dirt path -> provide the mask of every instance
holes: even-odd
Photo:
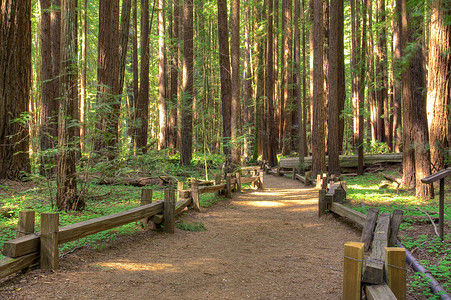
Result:
[[[118,240],[103,250],[81,249],[61,260],[61,268],[55,272],[33,271],[27,274],[18,276],[0,285],[0,299],[84,299],[149,299],[153,297],[164,299],[340,299],[341,293],[343,244],[348,241],[359,241],[358,232],[330,216],[317,219],[317,191],[302,188],[301,183],[266,175],[264,191],[246,190],[239,194],[235,193],[232,201],[226,200],[200,213],[190,213],[182,218],[188,222],[198,221],[205,224],[207,232],[188,232],[176,229],[175,235],[146,231],[131,237]]]

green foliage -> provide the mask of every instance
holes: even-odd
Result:
[[[427,201],[423,201],[415,197],[413,191],[400,189],[394,187],[390,187],[380,190],[379,185],[384,179],[381,174],[366,174],[364,175],[346,179],[348,190],[347,197],[350,201],[350,205],[353,209],[366,214],[371,207],[379,208],[379,212],[388,212],[392,213],[394,209],[403,209],[405,217],[400,228],[401,231],[399,237],[403,245],[408,249],[413,252],[417,249],[421,249],[427,252],[427,259],[421,260],[421,264],[439,281],[446,290],[451,290],[451,248],[449,245],[451,238],[450,234],[445,234],[445,242],[441,242],[437,236],[432,236],[424,234],[415,235],[414,225],[417,221],[408,216],[424,216],[424,213],[417,209],[418,206],[424,211],[434,212],[438,210],[438,198]],[[417,294],[421,294],[428,299],[438,299],[438,295],[433,295],[428,287],[427,280],[422,274],[417,273],[410,277],[410,290]],[[451,209],[450,205],[445,205],[445,222],[451,223]],[[394,172],[384,172],[399,178],[399,173]],[[431,217],[436,217],[439,215],[430,213]],[[425,226],[433,226],[429,224]]]
[[[205,231],[207,230],[204,224],[200,222],[196,222],[188,223],[181,219],[175,224],[177,228],[181,229],[182,230],[194,232],[200,232]]]

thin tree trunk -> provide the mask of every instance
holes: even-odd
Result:
[[[140,80],[139,95],[136,104],[135,118],[138,123],[136,130],[135,143],[135,151],[140,151],[143,153],[147,152],[148,119],[149,93],[149,36],[150,32],[149,23],[149,4],[148,0],[141,0],[141,57]]]
[[[58,155],[57,166],[58,170],[57,177],[57,205],[59,210],[80,210],[86,205],[77,191],[75,160],[76,155],[75,151],[74,143],[76,143],[74,126],[71,126],[71,122],[76,118],[78,95],[77,76],[78,78],[77,63],[77,0],[62,0],[61,11],[61,66],[60,93],[58,127]]]
[[[57,102],[54,98],[53,88],[52,55],[52,50],[51,45],[52,37],[50,23],[50,0],[40,0],[41,16],[40,27],[41,25],[41,31],[40,35],[41,39],[41,107],[41,123],[40,134],[41,150],[40,148],[41,159],[40,174],[44,176],[50,175],[57,170],[53,167],[56,162],[56,157],[52,154],[47,153],[47,151],[56,147],[58,131],[57,116],[58,111]]]
[[[163,149],[167,148],[167,114],[166,91],[167,87],[166,73],[167,75],[166,66],[166,60],[165,37],[165,13],[164,0],[158,0],[158,37],[159,35],[158,43],[159,47],[158,48],[159,76],[159,81],[158,85],[159,89],[159,98],[158,102],[159,114],[159,129],[158,148]]]
[[[302,125],[302,144],[304,156],[307,156],[308,152],[307,143],[307,131],[306,127],[307,123],[307,103],[308,105],[307,97],[307,90],[306,81],[307,83],[306,76],[307,78],[306,67],[307,62],[306,57],[306,28],[305,7],[305,3],[306,2],[302,1],[301,15],[302,23],[302,90],[303,106],[303,110],[302,117],[303,115]]]
[[[131,7],[131,0],[123,0],[122,3],[121,14],[120,33],[120,37],[119,46],[120,44],[119,53],[120,57],[119,68],[119,75],[118,73],[119,78],[118,89],[119,95],[122,95],[123,91],[124,83],[124,77],[126,65],[126,62],[128,47],[130,25]]]
[[[227,14],[227,0],[217,0],[218,10],[218,28],[219,50],[219,62],[220,66],[221,88],[222,113],[223,123],[223,150],[226,161],[226,169],[230,168],[231,160],[230,140],[231,136],[231,111],[232,91],[230,59],[228,37]]]
[[[394,49],[393,60],[393,88],[393,100],[394,98],[393,115],[394,121],[393,126],[394,130],[393,137],[393,144],[395,152],[402,152],[402,142],[401,103],[402,90],[401,87],[401,77],[400,77],[402,69],[401,62],[402,55],[401,40],[401,29],[402,25],[399,17],[396,17],[393,22],[394,23],[393,38]],[[398,16],[401,14],[401,5],[400,0],[395,0],[395,15]]]
[[[313,116],[312,139],[312,174],[315,178],[317,174],[321,174],[326,171],[325,154],[325,145],[324,136],[325,132],[324,105],[325,101],[324,96],[324,83],[323,54],[324,48],[323,41],[324,37],[323,26],[323,4],[321,0],[314,0],[314,6],[313,13],[314,17],[313,30],[313,60],[314,64],[313,77]]]
[[[292,60],[292,13],[291,0],[282,0],[282,22],[283,26],[282,30],[283,34],[283,106],[282,112],[283,110],[283,132],[282,151],[282,155],[287,155],[291,152],[292,138],[291,140],[292,118],[292,104],[293,100],[292,97],[293,93],[292,86],[292,72],[291,68]]]
[[[415,187],[415,160],[413,144],[413,138],[414,134],[413,127],[413,111],[412,102],[411,77],[410,66],[404,69],[402,75],[402,107],[403,117],[402,121],[403,125],[403,179],[403,185],[409,188]],[[407,13],[406,0],[401,0],[401,15],[400,15],[402,24],[401,31],[401,48],[405,51],[410,34],[408,26],[408,18]]]
[[[244,73],[244,84],[243,89],[244,95],[244,116],[243,133],[245,138],[244,149],[244,156],[248,158],[251,156],[253,130],[253,124],[254,122],[252,104],[252,95],[253,97],[252,85],[251,55],[250,23],[251,21],[249,2],[245,9],[245,38]]]
[[[273,4],[272,0],[268,0],[267,35],[267,47],[266,51],[267,59],[267,69],[265,85],[265,90],[267,105],[267,121],[266,119],[268,140],[267,146],[268,154],[268,162],[270,166],[277,166],[277,144],[276,131],[274,119],[274,102],[273,104],[274,96],[274,64],[273,53],[274,55],[273,46]]]
[[[180,47],[180,38],[179,34],[180,20],[180,7],[179,0],[173,0],[173,19],[171,24],[173,24],[171,32],[171,38],[172,58],[170,72],[171,78],[170,93],[168,97],[170,105],[170,117],[169,142],[169,147],[176,148],[178,143],[177,140],[177,109],[178,87],[178,78],[179,74],[178,69],[179,61],[178,50]]]
[[[232,165],[234,169],[241,165],[241,154],[239,138],[240,134],[240,121],[241,117],[240,106],[241,108],[240,99],[240,37],[239,39],[240,31],[240,0],[232,0],[231,22],[230,26],[231,30],[231,60],[232,76],[231,80],[232,86],[231,119],[231,127]]]
[[[133,16],[132,33],[133,31],[132,44],[133,48],[132,57],[132,68],[133,80],[132,78],[133,97],[131,97],[130,105],[129,124],[129,133],[131,137],[131,147],[134,148],[136,141],[136,127],[135,123],[136,109],[139,96],[139,77],[138,54],[138,35],[137,24],[138,20],[137,13],[137,0],[133,0],[133,10],[132,12]]]
[[[365,84],[366,64],[366,49],[367,45],[366,38],[366,28],[367,12],[366,12],[368,0],[364,0],[361,8],[362,14],[362,26],[360,51],[360,71],[358,83],[358,136],[357,140],[358,150],[358,174],[363,174],[364,168],[363,161],[363,157],[364,125],[364,119],[363,117]]]
[[[86,128],[85,124],[86,116],[87,94],[87,50],[88,42],[87,38],[88,30],[88,22],[87,15],[88,5],[87,0],[83,0],[82,19],[82,26],[81,49],[81,67],[80,90],[80,137],[81,151],[83,152],[84,145],[86,136]]]
[[[192,138],[193,134],[192,123],[193,101],[193,83],[194,85],[193,76],[193,0],[184,0],[184,53],[183,76],[183,89],[181,114],[182,120],[181,127],[181,133],[182,137],[181,142],[181,149],[180,156],[182,165],[190,165],[192,157]]]

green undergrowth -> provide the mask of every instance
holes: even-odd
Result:
[[[438,196],[439,188],[435,187],[436,199],[423,200],[416,197],[413,190],[398,189],[396,184],[380,184],[387,180],[381,174],[366,174],[362,176],[346,178],[348,206],[365,214],[372,207],[378,208],[379,212],[392,212],[396,209],[403,210],[405,218],[400,227],[400,232],[398,236],[404,246],[411,251],[416,258],[441,284],[451,294],[451,234],[445,234],[445,242],[441,242],[434,232],[433,225],[429,222],[425,212],[433,218],[438,218],[439,202]],[[429,299],[439,299],[439,295],[433,295],[429,289],[425,278],[419,274],[414,274],[409,277],[409,286],[410,292]],[[451,186],[448,182],[445,186],[445,233],[451,224]],[[385,173],[400,178],[401,174],[395,171]],[[421,216],[421,221],[414,218]]]
[[[182,219],[180,219],[180,220],[175,223],[177,224],[175,224],[177,228],[182,230],[194,232],[200,232],[205,231],[207,230],[205,226],[202,222],[194,222],[190,223],[186,222]]]

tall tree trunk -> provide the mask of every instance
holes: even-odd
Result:
[[[180,38],[179,34],[180,20],[180,0],[173,0],[173,19],[171,23],[172,24],[171,37],[172,58],[170,71],[171,81],[169,98],[170,108],[170,117],[169,140],[169,147],[176,148],[178,143],[177,140],[177,109],[178,87],[178,78],[179,74],[178,70],[179,60],[178,51],[180,47]]]
[[[276,129],[274,119],[274,79],[273,38],[273,4],[272,0],[268,0],[267,25],[267,47],[266,52],[267,58],[267,69],[265,85],[265,90],[267,105],[267,121],[266,119],[268,141],[267,145],[268,155],[268,162],[270,166],[277,166],[277,144]]]
[[[393,109],[393,117],[394,121],[393,126],[394,131],[393,134],[393,146],[395,152],[402,152],[402,133],[401,112],[402,114],[401,105],[402,92],[401,85],[401,77],[400,77],[402,69],[401,62],[402,55],[401,40],[401,26],[402,28],[401,20],[399,17],[401,13],[401,0],[395,0],[395,20],[393,21],[394,25],[393,36],[394,51],[393,56],[393,81],[394,79],[393,88],[394,86],[393,93],[394,104]]]
[[[295,1],[294,12],[294,62],[295,66],[296,98],[296,102],[298,113],[298,117],[296,121],[298,129],[299,137],[298,142],[300,170],[299,170],[301,175],[304,175],[305,172],[304,167],[304,159],[305,155],[304,148],[304,140],[303,113],[303,107],[302,103],[303,95],[301,92],[301,68],[300,45],[301,38],[300,29],[300,23],[299,23],[301,12],[300,1]]]
[[[283,109],[282,109],[284,117],[283,128],[282,155],[287,155],[291,152],[292,138],[291,140],[292,126],[292,104],[293,100],[292,97],[293,93],[292,84],[292,72],[291,68],[292,62],[292,9],[291,0],[282,0],[282,24],[285,26],[282,28],[283,36]]]
[[[445,167],[444,154],[444,149],[451,144],[449,133],[451,129],[450,119],[451,91],[451,79],[450,75],[451,71],[451,54],[450,50],[451,40],[451,23],[445,19],[449,16],[449,1],[439,0],[432,0],[432,11],[430,23],[430,32],[428,62],[428,76],[427,109],[430,140],[431,160],[433,172],[437,172]]]
[[[414,134],[413,127],[413,111],[412,102],[411,77],[410,66],[403,70],[402,77],[402,107],[403,117],[402,121],[403,133],[403,185],[409,188],[415,187],[415,161],[413,143],[413,138]],[[408,18],[407,13],[406,0],[401,0],[401,15],[400,15],[402,24],[401,31],[401,47],[404,51],[405,56],[408,39],[410,35],[408,24]]]
[[[51,4],[50,0],[40,0],[41,15],[41,19],[40,23],[41,27],[41,31],[40,35],[41,39],[41,107],[41,126],[40,131],[41,153],[41,159],[40,174],[46,176],[56,171],[54,167],[57,158],[52,154],[47,153],[46,150],[54,149],[57,142],[58,129],[57,118],[58,108],[57,106],[58,102],[54,98],[52,62],[52,50],[51,46],[52,36],[50,24],[50,10]]]
[[[137,25],[138,21],[137,10],[137,0],[133,0],[133,12],[132,10],[133,17],[132,30],[133,34],[132,43],[133,47],[132,58],[132,66],[133,82],[132,86],[133,90],[133,97],[131,97],[130,105],[129,124],[129,131],[131,138],[131,148],[134,148],[136,143],[136,126],[135,121],[136,115],[136,111],[139,95],[139,76],[138,53],[138,30]]]
[[[254,118],[252,106],[253,106],[252,99],[253,95],[252,86],[252,77],[251,54],[250,24],[251,21],[250,6],[248,2],[245,8],[245,38],[244,73],[244,84],[243,89],[244,95],[244,116],[243,133],[245,138],[244,149],[244,156],[248,158],[251,156],[252,143],[256,141],[252,141],[253,131]]]
[[[220,74],[221,80],[221,94],[222,108],[223,130],[223,150],[225,157],[227,170],[230,166],[231,162],[230,137],[231,139],[231,113],[232,91],[230,59],[229,50],[227,16],[227,0],[217,0],[218,10],[218,29],[219,51]]]
[[[158,145],[159,149],[163,149],[167,148],[167,113],[166,92],[167,86],[166,73],[167,75],[166,66],[166,60],[165,37],[165,13],[164,0],[158,0],[158,34],[159,38],[158,43],[159,47],[158,48],[159,76],[159,84],[158,82],[159,90],[159,98],[158,102],[159,114],[159,132]]]
[[[81,210],[85,205],[83,199],[77,192],[75,158],[75,149],[74,144],[76,143],[75,128],[70,123],[77,118],[78,87],[77,82],[78,73],[77,66],[77,0],[62,0],[61,11],[61,59],[60,100],[58,124],[58,158],[57,167],[58,171],[57,176],[57,205],[59,210]]]
[[[358,174],[363,174],[364,168],[363,161],[363,157],[364,125],[364,119],[363,117],[365,84],[366,66],[366,46],[367,48],[366,41],[366,28],[367,12],[366,12],[368,0],[364,0],[361,8],[362,18],[362,26],[360,51],[360,71],[358,83],[358,136],[357,140],[358,150]]]
[[[313,0],[314,4],[313,15],[314,15],[313,32],[313,60],[314,64],[313,77],[313,116],[312,139],[312,174],[315,178],[317,174],[321,174],[326,171],[325,152],[325,143],[324,138],[325,132],[324,105],[325,101],[324,96],[324,84],[323,53],[324,49],[323,14],[323,4],[321,0]]]
[[[181,149],[180,156],[182,165],[190,165],[192,157],[192,141],[193,131],[192,127],[193,95],[193,86],[194,82],[193,73],[193,0],[184,0],[184,16],[183,20],[184,24],[184,53],[183,76],[183,89],[181,114],[182,120],[181,127],[181,133],[182,137],[181,142]]]
[[[81,151],[83,151],[85,141],[86,133],[87,126],[85,126],[86,115],[87,97],[87,51],[88,42],[87,38],[88,30],[88,20],[87,15],[88,5],[87,0],[83,0],[82,17],[82,24],[81,51],[80,55],[81,55],[80,90],[80,137]]]
[[[368,60],[368,77],[367,79],[370,84],[368,91],[368,104],[370,116],[369,117],[369,125],[371,133],[371,141],[374,142],[378,141],[377,134],[377,129],[378,123],[377,116],[376,89],[375,67],[374,58],[374,42],[373,23],[373,9],[372,7],[373,1],[368,1],[368,33]]]
[[[138,123],[136,130],[135,143],[135,151],[140,151],[143,153],[147,152],[148,119],[149,93],[149,36],[150,32],[149,23],[149,4],[148,0],[141,0],[141,59],[140,78],[139,95],[136,104],[135,118]]]
[[[232,76],[231,80],[232,86],[231,119],[231,125],[232,165],[234,169],[241,165],[241,149],[239,140],[240,132],[240,124],[241,114],[240,109],[241,105],[240,94],[240,0],[232,0],[231,22],[230,26],[231,32],[231,60]]]
[[[339,116],[340,114],[339,107],[343,97],[344,83],[341,79],[342,75],[342,65],[345,61],[340,61],[343,57],[343,26],[344,28],[343,19],[344,9],[342,1],[332,1],[330,7],[330,26],[329,49],[329,84],[328,117],[328,153],[329,159],[328,168],[328,172],[332,174],[341,174],[339,159],[340,145],[343,142],[339,140],[340,136]]]
[[[130,27],[131,5],[131,0],[123,0],[122,2],[121,15],[120,32],[119,47],[120,45],[119,52],[120,57],[119,68],[119,73],[118,94],[122,96],[124,84],[124,79],[126,65],[126,61],[128,48]]]
[[[378,4],[377,17],[378,25],[376,49],[376,92],[377,114],[377,131],[378,129],[377,137],[379,142],[386,142],[391,149],[389,113],[390,111],[387,83],[387,66],[386,62],[387,58],[387,44],[385,25],[385,0],[378,0]]]
[[[27,1],[3,0],[0,9],[0,110],[0,163],[0,179],[19,179],[23,176],[23,172],[30,173],[30,164],[28,152],[29,148],[28,126],[24,117],[28,111],[28,106],[30,99],[31,77],[32,62],[31,61],[31,2]],[[13,121],[20,118],[21,122]]]
[[[119,0],[104,1],[99,2],[99,25],[98,66],[97,79],[98,83],[97,94],[99,121],[97,125],[99,138],[96,143],[95,150],[111,158],[116,157],[118,139],[120,104],[118,97],[119,89]]]
[[[305,7],[305,3],[306,2],[302,1],[301,13],[302,25],[302,90],[303,106],[303,110],[302,117],[303,115],[302,128],[303,128],[302,133],[302,144],[304,156],[307,156],[308,152],[307,143],[307,103],[308,105],[307,96],[307,86],[306,81],[307,83],[306,76],[307,78],[306,67],[307,62],[306,59],[306,28]]]

